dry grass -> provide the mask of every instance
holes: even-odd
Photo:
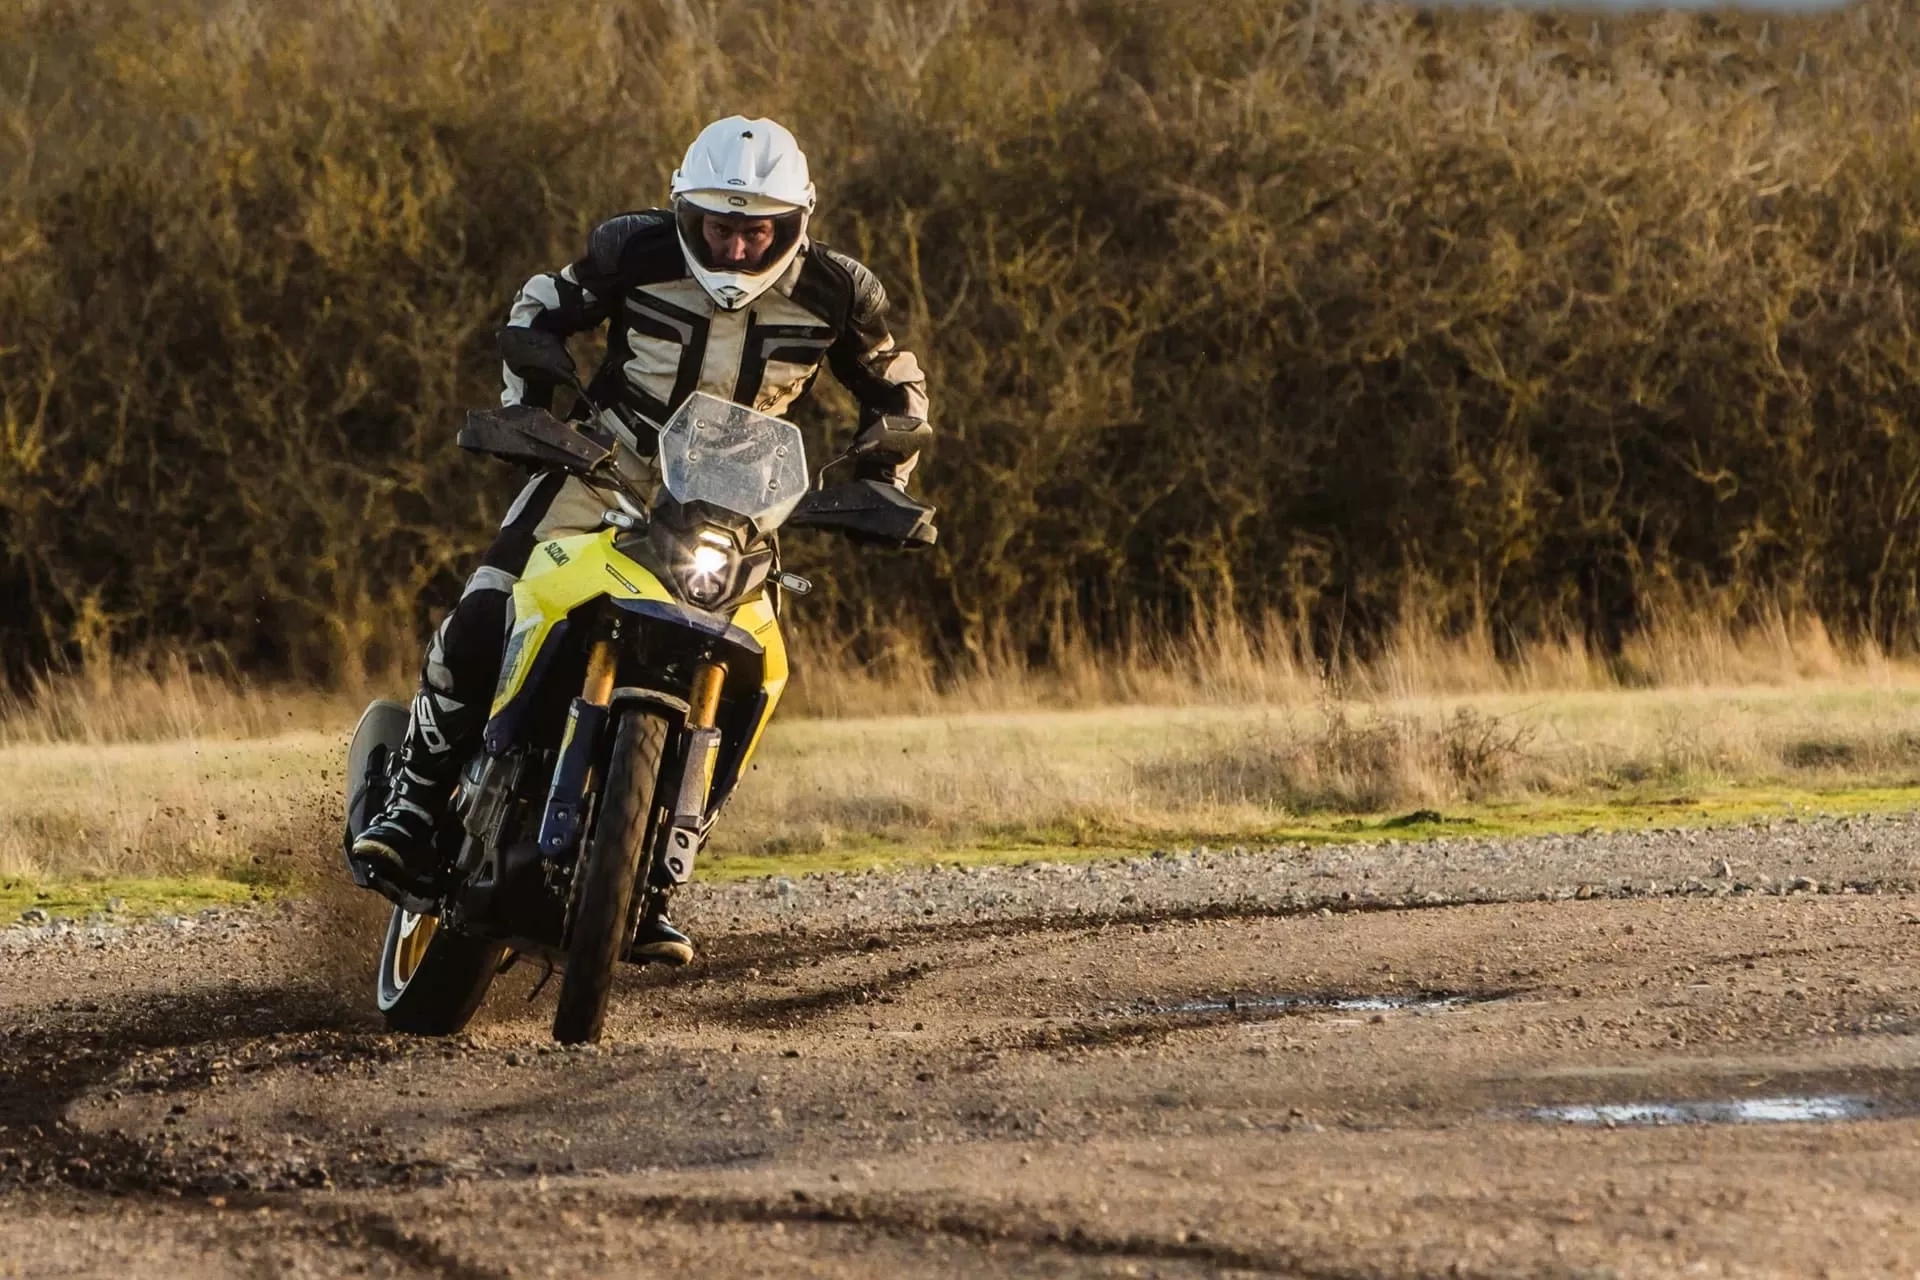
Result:
[[[1781,616],[1740,632],[1694,623],[1635,638],[1619,660],[1602,660],[1573,643],[1530,648],[1501,663],[1488,643],[1405,633],[1377,657],[1318,674],[1294,659],[1283,628],[1253,632],[1219,625],[1181,640],[1134,645],[1106,664],[1082,646],[1075,662],[1046,670],[983,666],[946,677],[904,648],[879,675],[814,660],[802,673],[813,715],[783,718],[720,830],[716,853],[801,856],[874,847],[956,851],[986,843],[1138,845],[1185,839],[1251,840],[1305,821],[1512,803],[1590,806],[1767,785],[1813,790],[1914,784],[1920,769],[1920,670]],[[331,868],[337,838],[339,763],[353,700],[278,694],[177,671],[46,682],[0,721],[0,772],[9,782],[0,814],[0,876],[111,876],[223,872],[275,883]]]
[[[337,819],[333,794],[341,770],[342,738],[330,733],[236,742],[197,740],[112,744],[29,744],[0,747],[0,774],[7,778],[6,800],[0,808],[0,877],[179,876],[214,873],[270,884],[285,884],[312,873],[315,857]]]
[[[60,743],[107,743],[255,739],[306,731],[327,731],[352,720],[366,699],[348,691],[328,692],[285,686],[268,687],[240,676],[212,674],[175,656],[146,664],[104,660],[84,670],[39,674],[19,692],[0,687],[0,747]]]
[[[879,645],[877,661],[856,661],[849,645],[823,641],[807,632],[804,615],[793,626],[802,677],[788,712],[839,717],[1122,706],[1311,706],[1332,700],[1371,703],[1441,695],[1550,694],[1648,688],[1681,689],[1920,683],[1920,661],[1890,659],[1871,639],[1835,637],[1816,616],[1767,607],[1742,623],[1697,606],[1660,611],[1610,656],[1593,649],[1577,632],[1513,644],[1505,655],[1486,627],[1449,635],[1421,622],[1403,622],[1363,656],[1343,647],[1335,660],[1315,658],[1316,646],[1297,626],[1272,613],[1251,626],[1229,613],[1210,614],[1178,636],[1141,628],[1117,644],[1098,648],[1081,634],[1056,634],[1048,645],[1051,661],[1036,665],[1009,649],[986,650],[956,664],[939,662],[908,638]]]
[[[1760,784],[1815,790],[1911,784],[1920,774],[1920,683],[1872,688],[1828,686],[1484,695],[1266,708],[1186,707],[957,715],[790,724],[771,738],[759,770],[722,828],[722,849],[755,852],[825,851],[874,839],[959,849],[981,841],[1148,843],[1199,836],[1247,840],[1306,820],[1551,799],[1576,806],[1704,793]]]

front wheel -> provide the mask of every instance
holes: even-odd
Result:
[[[623,716],[616,736],[593,830],[575,874],[570,912],[568,953],[553,1026],[554,1038],[562,1043],[596,1042],[601,1035],[615,968],[626,942],[630,908],[646,845],[656,786],[668,736],[667,721],[647,712],[632,712]]]
[[[394,908],[382,950],[376,999],[390,1030],[421,1035],[451,1035],[463,1030],[481,1005],[508,949],[502,943],[443,930],[437,918]]]

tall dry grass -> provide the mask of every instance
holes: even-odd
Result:
[[[354,720],[370,688],[322,690],[287,684],[266,684],[232,672],[211,671],[176,654],[146,662],[102,659],[82,669],[35,672],[20,689],[0,688],[0,746],[206,741],[260,739],[314,731],[331,731]],[[406,686],[397,679],[386,682],[398,693]]]
[[[1814,616],[1767,609],[1745,624],[1697,611],[1666,611],[1610,654],[1597,652],[1576,633],[1500,646],[1485,630],[1449,635],[1429,626],[1401,625],[1363,654],[1347,648],[1320,659],[1298,622],[1271,613],[1252,626],[1230,611],[1209,612],[1178,633],[1135,626],[1116,641],[1099,642],[1082,632],[1054,632],[1044,662],[1005,647],[945,659],[899,631],[848,640],[792,608],[787,623],[796,674],[781,711],[781,720],[966,715],[1124,707],[1365,708],[1439,698],[1583,694],[1631,690],[1858,689],[1920,687],[1920,659],[1888,657],[1869,637],[1837,638]],[[105,660],[78,670],[36,674],[22,689],[0,689],[0,745],[259,739],[349,726],[369,696],[407,697],[414,679],[404,667],[348,687],[272,683],[198,665],[177,654],[146,661]]]
[[[945,714],[1122,706],[1310,707],[1329,702],[1360,705],[1449,696],[1593,693],[1617,690],[1794,687],[1901,687],[1920,682],[1920,659],[1888,656],[1869,636],[1836,637],[1817,616],[1767,607],[1745,622],[1701,609],[1664,609],[1611,652],[1600,651],[1576,631],[1502,643],[1485,627],[1450,634],[1424,622],[1405,621],[1361,650],[1340,646],[1328,657],[1316,656],[1317,639],[1297,620],[1269,612],[1251,625],[1227,610],[1208,612],[1179,632],[1132,626],[1117,640],[1099,643],[1082,632],[1055,631],[1043,662],[1007,647],[985,648],[957,659],[942,659],[906,636],[885,633],[877,643],[823,640],[807,631],[805,616],[789,625],[796,632],[799,674],[788,712],[827,717]]]

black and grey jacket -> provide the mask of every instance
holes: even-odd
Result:
[[[861,404],[863,428],[887,414],[927,419],[925,380],[914,354],[896,347],[886,322],[886,295],[877,278],[859,262],[816,243],[805,244],[781,279],[749,306],[732,312],[719,309],[686,267],[671,212],[652,210],[615,216],[593,230],[586,255],[557,273],[537,275],[527,282],[513,303],[509,324],[541,330],[562,338],[608,323],[607,352],[588,389],[603,404],[615,398],[658,427],[692,392],[701,391],[781,416],[807,391],[824,361]],[[508,367],[502,404],[545,403],[552,388],[529,383]],[[873,458],[864,471],[904,483],[916,460]]]

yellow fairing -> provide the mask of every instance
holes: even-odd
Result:
[[[498,715],[522,689],[555,625],[586,603],[600,596],[681,603],[656,576],[614,548],[615,530],[542,542],[536,547],[523,574],[513,589],[514,627],[508,639],[492,712]],[[744,770],[789,679],[789,666],[783,637],[770,602],[763,591],[736,609],[730,619],[764,647],[762,685],[765,701],[758,724],[754,725],[742,766]]]
[[[498,715],[521,690],[555,625],[580,606],[600,596],[675,602],[675,597],[654,575],[614,549],[615,530],[563,538],[538,544],[513,592],[514,626],[508,638],[491,714]]]
[[[788,681],[789,667],[783,636],[767,595],[763,592],[736,610],[732,616],[733,623],[750,633],[764,647],[763,685],[764,703],[758,724],[754,725],[740,764],[741,774],[747,768]]]

